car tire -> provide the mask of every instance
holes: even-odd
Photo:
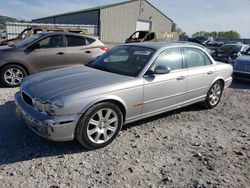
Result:
[[[21,84],[21,80],[26,76],[27,76],[27,71],[21,66],[14,64],[10,64],[3,67],[0,72],[1,80],[0,80],[3,85],[9,87],[17,87]]]
[[[114,103],[108,102],[104,102],[91,106],[93,107],[89,108],[85,114],[83,114],[78,123],[76,129],[76,137],[79,143],[85,147],[85,148],[93,150],[94,149],[98,149],[106,146],[110,144],[117,136],[123,124],[123,115],[120,109]]]
[[[208,109],[211,109],[216,107],[219,103],[220,102],[223,91],[223,85],[220,81],[216,81],[210,88],[207,94],[206,98],[204,102],[204,106]]]

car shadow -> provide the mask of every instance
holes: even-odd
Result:
[[[55,142],[44,139],[38,136],[30,130],[30,129],[23,121],[18,119],[15,113],[15,104],[13,100],[4,104],[0,106],[0,165],[10,164],[13,163],[30,160],[38,158],[49,157],[53,156],[54,157],[63,158],[64,155],[84,152],[90,151],[85,149],[76,141],[68,142]],[[156,116],[132,123],[124,126],[122,130],[126,130],[136,126],[140,126],[145,123],[166,117],[175,114],[179,114],[185,111],[199,111],[203,109],[199,104],[196,104],[191,106],[170,112],[161,114]]]
[[[51,156],[64,157],[63,155],[67,154],[83,152],[87,151],[79,144],[75,141],[71,142],[53,142],[42,138],[33,133],[22,120],[19,120],[15,114],[15,104],[13,100],[4,104],[0,106],[0,165],[13,163],[22,161],[31,160],[35,158],[47,157]]]
[[[250,81],[245,81],[237,80],[233,80],[233,82],[230,87],[230,88],[237,89],[250,89]]]

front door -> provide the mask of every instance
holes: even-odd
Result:
[[[37,72],[56,68],[65,67],[66,65],[66,57],[63,36],[61,35],[51,35],[47,37],[46,37],[35,44],[32,45],[37,47],[32,51],[28,53],[27,54],[27,59],[32,67],[33,73]]]
[[[148,75],[144,75],[144,102],[142,115],[143,117],[152,115],[169,110],[173,108],[177,107],[183,103],[185,99],[185,96],[187,88],[187,71],[183,67],[183,57],[180,48],[173,48],[165,51],[161,53],[155,61],[153,66],[151,70],[160,65],[163,65],[170,68],[172,70],[168,74]]]

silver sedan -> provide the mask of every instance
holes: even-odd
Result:
[[[142,44],[129,44],[117,46],[108,52],[99,57],[87,66],[77,66],[49,71],[36,74],[25,78],[19,90],[15,96],[17,114],[23,118],[31,129],[39,135],[48,139],[56,141],[66,141],[76,139],[85,147],[91,149],[95,149],[103,147],[111,143],[116,137],[124,124],[129,123],[199,102],[203,102],[204,106],[209,109],[216,107],[221,99],[223,89],[228,87],[232,81],[232,66],[224,63],[215,62],[207,52],[202,48],[193,44],[187,43],[146,43]]]

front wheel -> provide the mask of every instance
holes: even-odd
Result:
[[[115,139],[119,132],[122,126],[123,120],[123,116],[120,109],[114,104],[112,103],[106,102],[102,102],[104,103],[99,103],[91,107],[82,117],[79,121],[76,130],[76,137],[77,139],[85,148],[90,149],[98,149],[106,146],[112,142]]]
[[[215,107],[219,104],[222,94],[223,90],[223,86],[221,82],[220,81],[216,81],[209,90],[207,94],[207,95],[206,99],[204,103],[206,108],[211,109]]]
[[[26,70],[22,67],[18,65],[14,64],[10,64],[3,67],[1,71],[1,80],[2,84],[3,84],[8,87],[16,87],[20,85],[22,80],[27,74]]]

